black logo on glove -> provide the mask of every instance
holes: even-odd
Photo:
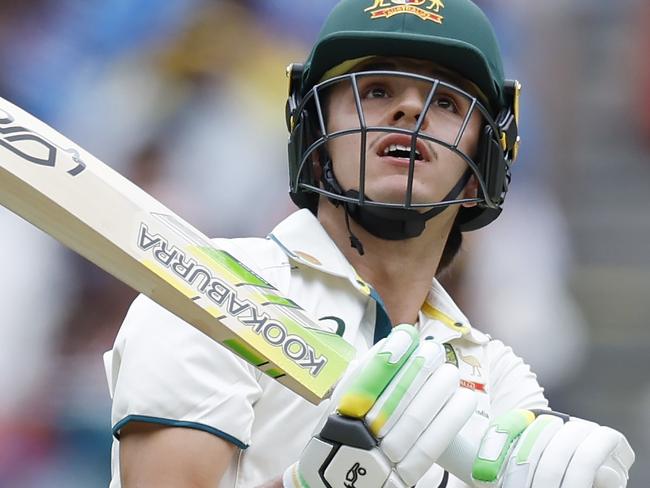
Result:
[[[367,472],[365,468],[361,467],[359,463],[357,462],[350,468],[346,474],[346,481],[344,484],[345,488],[356,488],[356,483],[360,475],[361,476],[365,476]]]

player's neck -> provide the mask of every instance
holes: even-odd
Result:
[[[423,234],[416,238],[397,241],[391,241],[374,237],[350,219],[351,229],[363,245],[364,251],[363,257],[350,244],[350,236],[345,224],[344,212],[342,207],[337,208],[325,200],[319,207],[319,220],[330,236],[361,277],[378,291],[384,302],[393,324],[404,323],[414,323],[417,319],[417,315],[430,289],[432,280],[435,275],[453,220],[453,214],[445,212],[429,222]]]

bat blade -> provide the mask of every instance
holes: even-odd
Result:
[[[295,303],[226,251],[215,247],[208,238],[147,193],[41,121],[0,97],[0,203],[125,283],[150,298],[311,402],[317,403],[327,396],[344,371],[354,351],[341,337],[319,329],[317,322]]]

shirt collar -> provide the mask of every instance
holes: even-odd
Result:
[[[432,336],[438,343],[444,343],[454,339],[462,338],[478,344],[485,344],[490,340],[489,336],[473,328],[467,318],[438,281],[434,279],[428,296],[419,314],[420,329],[423,337]]]
[[[367,296],[371,296],[371,289],[358,275],[347,259],[341,252],[314,215],[306,208],[292,214],[276,226],[267,238],[276,242],[295,265],[308,267],[324,273],[349,280],[353,286]],[[433,336],[436,341],[442,343],[453,339],[462,338],[481,344],[485,343],[489,340],[488,336],[472,328],[468,320],[437,280],[434,279],[428,296],[419,314],[419,322],[423,337]]]
[[[362,291],[367,295],[371,295],[368,285],[362,281],[347,259],[341,252],[315,216],[308,209],[301,209],[288,217],[277,225],[269,235],[268,238],[276,242],[294,264],[311,268],[327,274],[347,279],[352,283],[354,287]]]

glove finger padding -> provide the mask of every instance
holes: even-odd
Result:
[[[345,376],[345,381],[335,389],[341,393],[337,397],[336,409],[342,415],[353,418],[364,418],[384,391],[407,361],[418,346],[419,337],[416,329],[408,325],[401,325],[394,328],[392,333],[384,340],[372,348],[369,354],[364,355],[363,359],[350,374]]]
[[[535,421],[535,413],[528,410],[513,410],[497,418],[489,427],[482,439],[472,469],[472,478],[481,485],[490,486],[500,486],[504,470],[515,444],[526,428]]]
[[[629,471],[635,460],[635,454],[627,439],[622,434],[617,432],[619,435],[618,443],[611,455],[599,469],[595,479],[594,488],[609,488],[613,486],[624,486],[629,478]],[[611,483],[612,473],[617,473],[619,480],[619,485]]]
[[[505,469],[503,485],[503,488],[519,488],[531,486],[532,480],[540,460],[546,448],[555,435],[561,430],[565,422],[562,418],[551,415],[541,415],[526,429],[515,446]]]
[[[457,368],[452,365],[443,365],[432,374],[421,389],[420,393],[396,422],[393,429],[387,432],[381,441],[382,449],[393,463],[398,463],[404,458],[415,440],[419,438],[459,386],[459,373]]]
[[[578,446],[584,441],[597,425],[593,423],[576,419],[572,421],[565,423],[555,436],[550,441],[540,459],[531,488],[558,488],[571,485],[563,485],[563,479],[569,464]]]
[[[443,347],[431,341],[427,341],[420,344],[410,357],[390,384],[380,396],[365,417],[365,421],[371,433],[378,439],[383,438],[402,417],[407,408],[411,409],[413,400],[422,396],[421,391],[424,384],[429,382],[431,375],[445,362],[445,352]]]
[[[625,486],[627,482],[627,473],[634,459],[634,454],[626,439],[619,432],[607,427],[597,426],[577,448],[568,466],[563,483],[563,487],[592,488],[596,479],[596,474],[601,467],[605,468],[601,474],[599,482],[603,488],[620,488]]]
[[[413,446],[404,459],[396,465],[397,471],[405,482],[410,486],[414,485],[438,459],[461,429],[467,422],[476,408],[477,400],[475,393],[468,389],[458,388],[424,432],[415,442]]]

